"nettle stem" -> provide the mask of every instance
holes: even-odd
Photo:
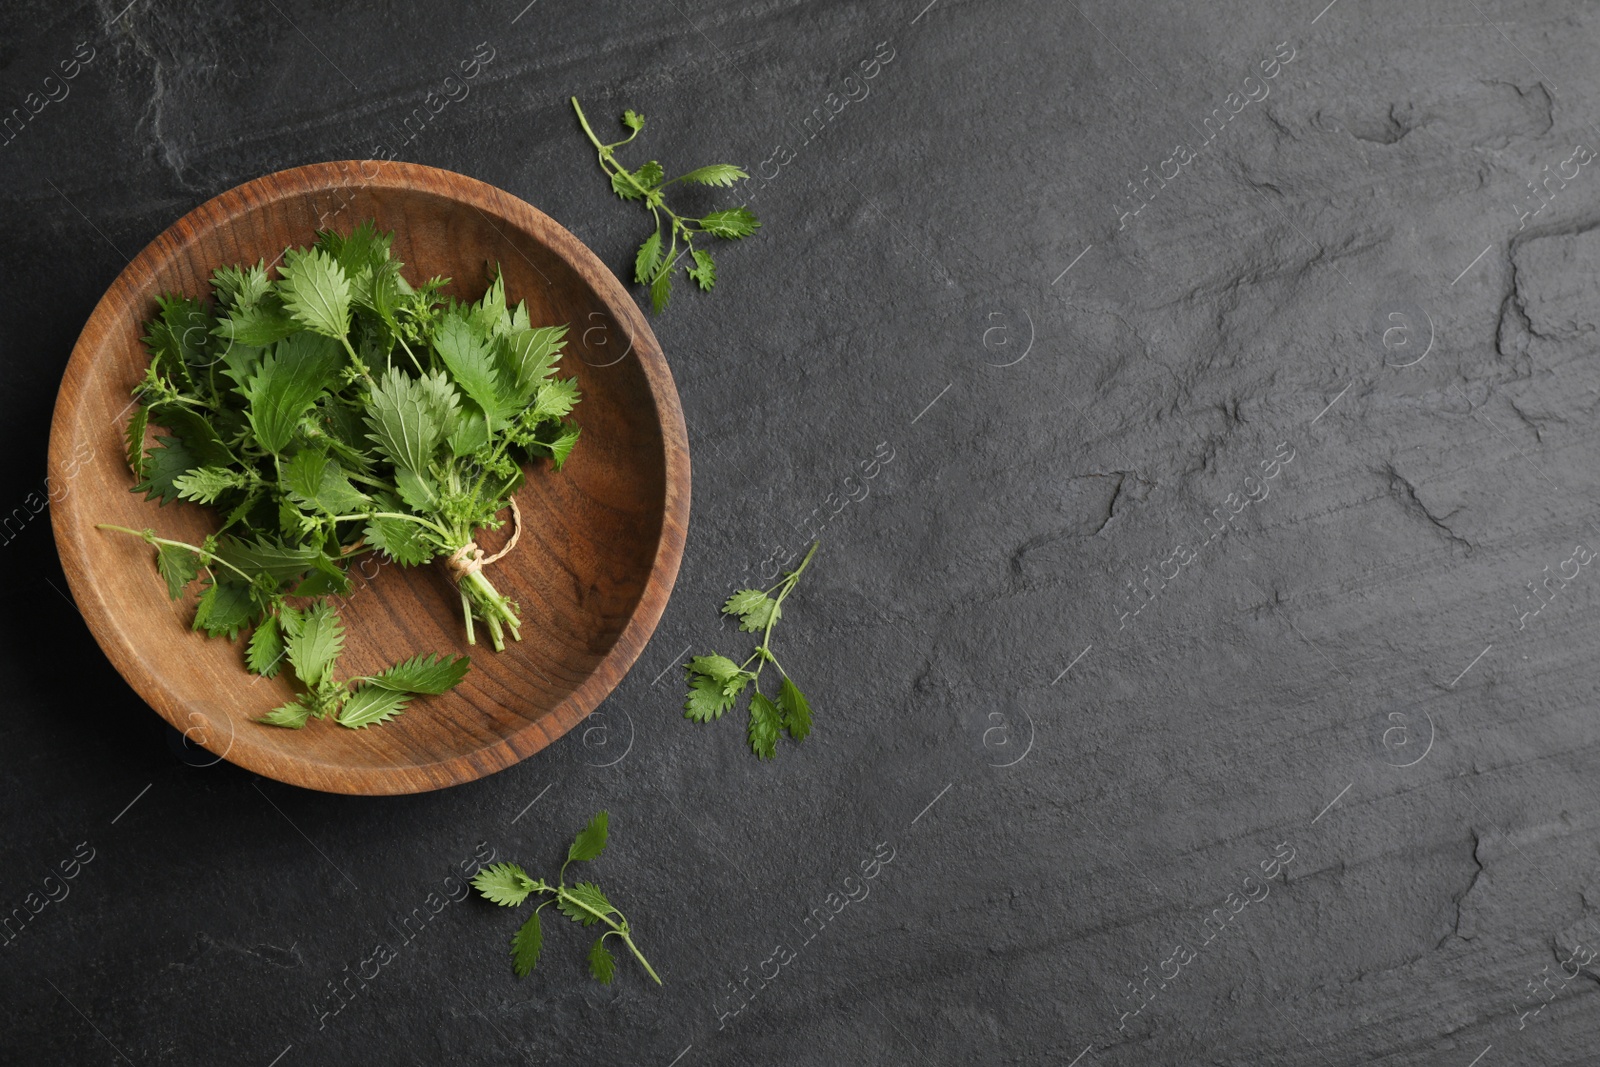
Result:
[[[591,907],[581,898],[571,893],[563,886],[551,886],[544,884],[539,887],[554,892],[558,901],[563,901],[603,922],[612,929],[602,937],[620,936],[635,957],[658,985],[663,985],[662,980],[631,938],[629,926],[624,916],[620,923]]]

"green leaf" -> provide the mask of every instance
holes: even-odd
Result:
[[[250,639],[247,654],[247,667],[251,673],[267,677],[274,677],[279,672],[286,648],[277,615],[268,614],[255,628]]]
[[[488,865],[477,872],[471,880],[482,896],[501,906],[519,906],[537,886],[536,882],[528,876],[524,869],[513,863],[502,862]]]
[[[403,467],[395,469],[396,486],[401,497],[410,508],[423,512],[430,511],[438,506],[438,495],[437,486],[433,478],[426,474],[421,474]]]
[[[365,685],[350,695],[337,716],[337,721],[348,728],[364,728],[373,724],[387,722],[405,710],[411,699],[411,694],[369,685]]]
[[[338,614],[325,602],[320,602],[305,610],[297,632],[290,634],[288,655],[297,677],[308,687],[315,687],[330,675],[332,667],[342,650],[344,631]]]
[[[271,354],[265,356],[244,390],[249,404],[249,419],[261,448],[281,455],[292,438],[301,418],[320,394],[330,385],[344,363],[344,353],[334,342],[311,333],[299,332],[277,343]]]
[[[659,229],[643,242],[638,251],[635,263],[636,281],[641,284],[649,283],[661,259],[661,235]]]
[[[342,339],[349,333],[350,289],[348,279],[336,260],[326,252],[319,249],[305,250],[290,249],[285,252],[279,288],[286,309],[294,319],[307,329],[329,338]]]
[[[709,186],[724,187],[732,187],[736,181],[748,178],[748,174],[738,167],[730,164],[714,164],[695,169],[680,176],[674,181],[685,181]]]
[[[612,981],[615,974],[616,965],[615,958],[603,944],[605,934],[592,945],[588,955],[588,960],[590,972],[593,977],[603,984],[609,985]]]
[[[612,190],[621,198],[632,200],[640,199],[644,195],[631,181],[632,175],[624,169],[618,173],[613,173],[611,177]]]
[[[440,426],[433,413],[434,404],[424,387],[396,368],[390,368],[368,393],[366,421],[371,431],[369,437],[396,467],[418,473],[426,471],[442,435]]]
[[[511,391],[516,409],[525,406],[537,387],[554,372],[561,353],[568,327],[562,324],[512,332],[499,348],[502,376],[506,382],[512,383]]]
[[[650,291],[653,313],[660,314],[667,305],[671,294],[673,272],[669,265],[660,271],[651,284]]]
[[[148,411],[144,406],[138,406],[130,419],[125,431],[125,454],[129,467],[136,478],[142,481],[145,477],[145,439],[148,422]]]
[[[177,499],[178,491],[175,481],[189,470],[198,467],[200,463],[177,438],[161,436],[157,438],[157,444],[147,455],[144,466],[144,478],[133,487],[133,491],[145,493],[145,500],[157,499],[164,505]]]
[[[713,679],[720,683],[724,683],[744,673],[740,667],[731,659],[717,654],[692,657],[686,667],[691,673],[703,675]]]
[[[581,882],[565,888],[563,896],[557,898],[557,907],[564,915],[586,927],[599,922],[601,916],[617,913],[616,909],[594,883]]]
[[[178,599],[183,593],[188,584],[198,576],[201,564],[199,556],[189,548],[164,544],[156,544],[158,571],[165,580],[170,599]]]
[[[209,466],[196,469],[173,480],[179,498],[209,505],[228,490],[243,487],[248,479],[244,473],[220,467]]]
[[[536,966],[542,947],[542,933],[538,911],[534,910],[512,938],[513,971],[519,977],[526,977]]]
[[[759,607],[767,598],[767,594],[760,590],[746,589],[737,592],[730,597],[721,610],[725,614],[741,616]]]
[[[696,249],[691,252],[697,266],[685,269],[688,276],[698,284],[702,291],[709,291],[714,287],[717,275],[714,261],[710,253],[705,251]]]
[[[213,421],[192,407],[176,403],[157,402],[148,407],[150,421],[163,426],[177,435],[187,449],[196,459],[199,466],[233,467],[238,462],[221,438]]]
[[[295,579],[313,567],[324,555],[321,548],[310,544],[283,544],[266,539],[248,540],[228,536],[220,539],[215,552],[216,557],[246,573],[264,575],[279,583]]]
[[[213,271],[212,286],[220,303],[231,309],[253,307],[270,289],[271,283],[267,276],[264,259],[253,266],[225,266]]]
[[[371,219],[359,223],[347,237],[330,230],[318,231],[318,245],[336,261],[343,274],[349,279],[355,279],[359,274],[377,269],[389,262],[392,233],[379,235]]]
[[[465,655],[449,658],[434,654],[414,656],[393,666],[368,680],[367,685],[408,693],[437,695],[448,691],[463,679],[470,667],[470,658]]]
[[[791,737],[797,741],[803,740],[811,733],[812,723],[812,714],[808,701],[790,678],[784,677],[779,692],[778,704],[783,714],[784,726]]]
[[[312,709],[298,700],[279,707],[256,720],[265,724],[296,729],[302,729],[312,715]]]
[[[462,395],[443,370],[434,370],[416,380],[434,421],[438,424],[440,436],[447,436],[455,430],[463,416]]]
[[[576,426],[571,426],[553,441],[545,443],[550,451],[554,469],[558,471],[562,469],[570,454],[580,437],[580,428]]]
[[[736,208],[720,210],[711,213],[699,220],[700,227],[718,237],[736,239],[750,235],[761,225],[754,213],[742,206]]]
[[[219,320],[212,332],[235,346],[264,347],[272,345],[298,331],[302,328],[276,300],[264,300],[252,306],[232,309],[226,317]]]
[[[478,336],[466,318],[457,312],[445,315],[433,335],[433,345],[455,382],[479,407],[493,423],[505,416],[501,398],[503,387],[495,372],[491,345],[483,338]]]
[[[651,160],[639,167],[634,173],[634,180],[647,189],[653,189],[661,183],[664,177],[664,171],[659,161]]]
[[[232,641],[248,625],[256,610],[249,585],[230,581],[221,581],[208,586],[199,600],[192,626],[194,630],[203,630],[210,636],[225,636]]]
[[[718,718],[732,706],[735,698],[727,694],[723,683],[715,679],[703,676],[696,676],[691,681],[685,706],[685,717],[703,723]]]
[[[773,759],[776,753],[776,745],[782,725],[778,706],[757,690],[752,695],[749,710],[748,738],[752,749],[760,759]]]
[[[633,132],[637,132],[643,128],[645,124],[645,119],[643,115],[631,109],[626,109],[621,118],[621,122]]]
[[[757,632],[765,629],[769,621],[775,621],[781,617],[781,609],[777,601],[763,592],[756,590],[742,590],[733,595],[725,604],[722,610],[724,614],[735,615],[741,618],[741,630],[745,632]]]
[[[581,398],[576,377],[550,380],[539,386],[537,396],[532,406],[535,418],[560,418],[570,413],[572,409]]]
[[[599,856],[606,846],[608,831],[608,813],[602,810],[593,817],[584,830],[580,831],[569,848],[567,862],[592,860]]]
[[[351,484],[337,460],[316,449],[306,448],[298,452],[283,468],[283,482],[297,501],[308,507],[317,508],[331,515],[339,515],[362,510],[371,504],[371,498],[358,490]]]
[[[430,561],[436,553],[426,530],[416,523],[398,519],[379,517],[370,520],[364,531],[367,542],[378,548],[396,562],[404,566],[419,566]]]
[[[483,414],[475,408],[468,406],[463,406],[456,428],[449,436],[449,446],[453,455],[460,457],[470,456],[487,446],[489,442],[488,424]]]

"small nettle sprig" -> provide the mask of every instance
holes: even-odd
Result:
[[[593,882],[578,882],[570,886],[565,884],[565,872],[570,863],[594,860],[605,848],[608,836],[608,814],[601,810],[574,839],[555,885],[528,875],[522,867],[512,863],[495,863],[479,871],[471,881],[483,897],[505,907],[519,906],[535,894],[547,894],[512,938],[513,971],[522,978],[536,967],[542,950],[543,936],[539,912],[553,903],[561,914],[587,928],[603,923],[607,927],[589,949],[588,962],[591,975],[603,984],[610,984],[615,974],[616,960],[605,944],[606,938],[619,937],[658,985],[663,982],[632,939],[630,923]]]
[[[753,752],[761,759],[774,759],[779,738],[785,732],[793,741],[803,741],[812,730],[812,713],[808,702],[771,650],[771,634],[782,613],[782,606],[816,552],[819,544],[814,542],[799,566],[768,590],[741,590],[730,597],[722,609],[723,613],[740,618],[740,631],[762,634],[760,641],[742,665],[718,654],[693,657],[686,666],[689,687],[684,717],[703,723],[716,719],[732,707],[746,687],[755,684],[750,697],[748,739]],[[767,664],[771,663],[782,678],[775,700],[760,692],[759,677]]]
[[[609,175],[613,191],[622,199],[642,201],[654,217],[655,229],[635,253],[635,280],[640,284],[648,285],[654,313],[660,314],[670,299],[673,275],[680,260],[687,256],[683,271],[705,292],[712,289],[717,279],[717,267],[710,252],[693,246],[695,237],[703,235],[737,240],[753,233],[762,225],[746,206],[717,210],[699,218],[683,218],[666,205],[663,192],[669,186],[682,181],[727,189],[750,175],[732,164],[714,164],[697,168],[668,180],[660,162],[651,159],[632,172],[615,159],[614,150],[633,141],[646,124],[643,116],[631,109],[624,111],[620,122],[631,131],[627,138],[610,144],[602,143],[589,124],[576,96],[570,99],[583,128],[597,152],[601,168]]]

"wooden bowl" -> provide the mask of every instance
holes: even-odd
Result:
[[[71,592],[101,648],[132,687],[170,724],[218,756],[271,779],[332,793],[375,794],[418,792],[466,782],[510,766],[562,736],[609,694],[641,653],[664,609],[684,550],[690,496],[687,439],[677,393],[657,340],[621,283],[577,238],[529,204],[501,190],[454,173],[403,162],[353,161],[302,166],[250,181],[198,207],[170,227],[129,263],[94,309],[71,355],[55,405],[49,453],[52,527]],[[320,227],[346,232],[367,217],[395,234],[393,250],[413,283],[436,274],[452,277],[455,296],[475,300],[498,262],[511,300],[526,299],[534,324],[571,323],[561,373],[578,376],[583,398],[574,413],[584,435],[561,473],[535,463],[517,497],[525,524],[519,546],[488,570],[497,587],[521,605],[523,639],[497,654],[486,642],[466,645],[459,598],[440,563],[409,569],[369,561],[340,611],[348,631],[340,676],[367,674],[418,652],[471,652],[473,667],[463,683],[443,697],[419,697],[396,721],[358,731],[317,720],[298,732],[252,721],[293,696],[291,682],[247,674],[241,644],[191,631],[194,596],[169,602],[146,543],[95,526],[109,522],[197,543],[218,524],[213,511],[180,502],[161,507],[134,493],[122,443],[133,387],[149,362],[140,339],[160,292],[207,298],[214,267],[277,258],[285,247],[309,245]],[[510,526],[479,539],[489,552],[502,545]]]

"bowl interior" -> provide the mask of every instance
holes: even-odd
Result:
[[[502,768],[555,740],[604,698],[636,658],[657,621],[677,570],[687,512],[687,446],[675,390],[654,336],[616,279],[571,235],[520,199],[465,177],[404,163],[320,164],[257,179],[197,208],[135,257],[98,305],[74,350],[57,403],[51,439],[52,484],[66,492],[52,507],[52,523],[73,594],[103,649],[136,690],[179,730],[221,757],[278,780],[324,790],[361,793],[409,792],[459,783]],[[148,546],[129,536],[94,529],[109,522],[196,542],[217,525],[210,510],[181,502],[161,507],[134,493],[122,446],[131,392],[148,362],[140,338],[159,292],[208,297],[211,270],[226,264],[276,260],[286,245],[308,245],[319,227],[346,232],[368,217],[394,235],[393,250],[413,284],[437,274],[453,278],[450,294],[475,300],[498,263],[511,301],[525,300],[534,324],[570,323],[561,374],[577,376],[583,396],[574,413],[583,435],[562,472],[535,462],[517,498],[524,524],[519,545],[486,572],[521,607],[523,639],[496,654],[488,644],[466,645],[459,597],[440,564],[408,569],[370,557],[351,573],[355,589],[339,604],[347,632],[341,675],[367,674],[418,652],[472,653],[472,669],[463,683],[445,696],[420,698],[394,722],[360,731],[322,720],[299,732],[259,725],[253,718],[293,697],[291,682],[248,675],[242,666],[243,644],[192,632],[193,597],[169,602]],[[489,552],[503,544],[510,524],[479,539]]]

